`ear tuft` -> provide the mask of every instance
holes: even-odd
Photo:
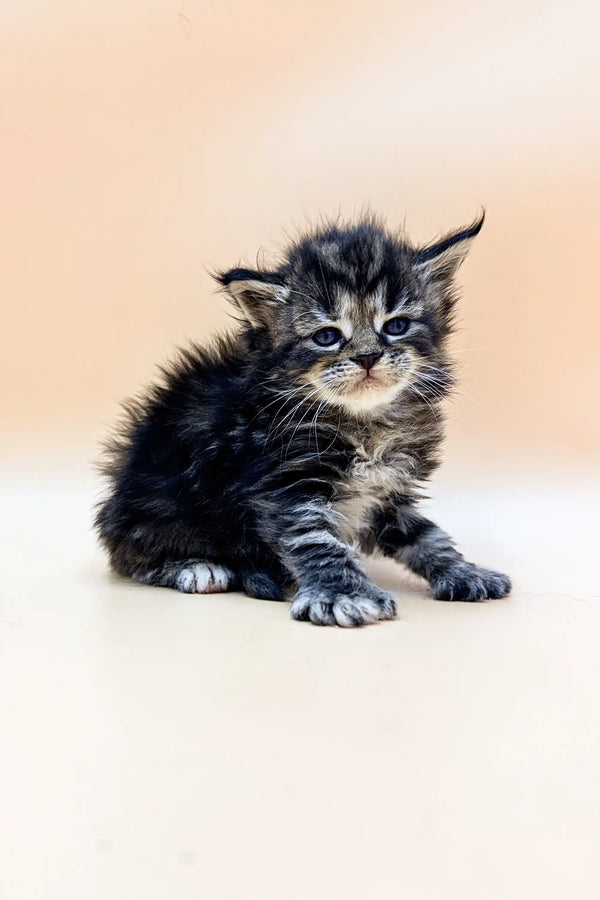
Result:
[[[422,248],[415,251],[413,265],[416,270],[429,277],[440,279],[451,279],[468,254],[473,239],[480,233],[485,217],[485,211],[482,211],[480,217],[469,226],[450,233],[434,244]]]
[[[274,272],[263,272],[241,268],[237,268],[222,273],[218,273],[215,277],[235,306],[241,310],[247,320],[256,327],[262,327],[269,325],[277,308],[288,299],[289,291],[284,280]]]

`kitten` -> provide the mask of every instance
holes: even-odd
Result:
[[[241,589],[251,596],[274,600],[293,593],[292,617],[322,625],[358,626],[396,616],[395,598],[369,580],[357,551],[379,552],[400,562],[429,582],[436,599],[472,601],[506,596],[511,587],[508,577],[465,561],[446,533],[418,513],[419,487],[438,465],[442,428],[440,404],[453,382],[446,346],[455,300],[453,278],[483,222],[484,217],[424,248],[413,247],[403,236],[390,233],[371,215],[351,225],[327,224],[288,247],[281,264],[272,270],[231,269],[216,278],[245,321],[240,333],[220,339],[211,351],[192,345],[166,370],[164,382],[127,406],[127,422],[109,449],[104,467],[111,491],[99,509],[95,523],[114,571],[142,583],[204,593]]]

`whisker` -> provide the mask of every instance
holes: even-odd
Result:
[[[319,389],[318,387],[309,392],[306,396],[304,396],[278,423],[276,417],[267,435],[265,442],[265,445],[269,439],[272,432],[276,435],[281,433],[285,423],[296,414],[297,410],[301,408],[303,404],[313,396],[318,393]]]
[[[285,457],[284,461],[286,461],[292,443],[297,432],[304,422],[314,407],[319,401],[318,396],[317,399],[313,401],[301,417],[294,430],[287,445],[286,450]],[[309,434],[310,436],[310,429]]]

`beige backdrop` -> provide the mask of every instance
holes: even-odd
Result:
[[[592,459],[598,443],[597,395],[600,95],[598,6],[585,0],[386,2],[298,0],[87,0],[3,0],[1,11],[2,156],[0,202],[2,327],[1,377],[3,437],[8,446],[89,446],[115,414],[118,399],[143,383],[173,346],[189,338],[202,339],[229,323],[225,302],[214,294],[206,267],[227,266],[278,244],[281,232],[322,212],[352,212],[367,203],[421,240],[472,219],[481,203],[488,209],[487,223],[463,272],[462,329],[455,342],[463,364],[463,391],[454,403],[452,440],[458,449],[517,457],[542,453],[557,459]]]
[[[0,745],[0,895],[3,900],[596,900],[600,895],[598,747],[600,743],[598,557],[600,494],[587,472],[598,460],[600,33],[597,0],[231,0],[0,0]],[[287,604],[169,592],[111,577],[92,531],[90,512],[98,486],[89,463],[121,397],[139,388],[175,345],[233,325],[206,272],[277,245],[282,231],[322,212],[352,212],[367,203],[423,241],[472,219],[484,204],[488,220],[463,271],[462,328],[455,341],[463,367],[446,460],[425,511],[450,532],[468,559],[510,573],[515,588],[509,599],[480,604],[441,604],[391,561],[369,562],[369,572],[399,600],[399,620],[363,629],[320,629],[291,621]]]

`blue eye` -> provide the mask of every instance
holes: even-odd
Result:
[[[403,335],[408,329],[410,321],[407,317],[394,317],[386,322],[383,326],[384,333],[393,336]]]
[[[331,327],[324,327],[313,334],[313,341],[320,346],[331,346],[339,342],[343,336],[339,329]]]

